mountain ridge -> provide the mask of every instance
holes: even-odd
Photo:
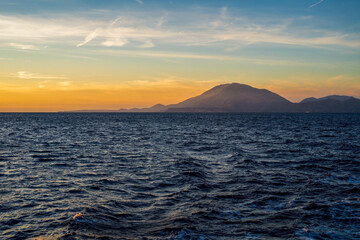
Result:
[[[245,84],[233,83],[229,83],[216,86],[198,96],[193,97],[174,105],[169,105],[168,110],[173,112],[177,109],[188,109],[192,111],[195,109],[202,109],[202,111],[238,112],[247,112],[251,111],[262,112],[260,111],[269,112],[281,111],[290,106],[291,102],[277,94],[265,89],[258,89]]]
[[[355,97],[342,95],[329,95],[324,97],[318,98],[312,97],[303,99],[300,103],[304,103],[308,102],[317,101],[317,102],[326,100],[330,99],[334,100],[343,101],[349,100],[349,99],[353,98],[357,99]]]
[[[279,95],[266,89],[259,89],[245,84],[235,83],[226,83],[214,87],[197,96],[195,96],[175,104],[166,105],[158,104],[148,108],[139,108],[112,110],[108,112],[360,112],[360,99],[351,96],[335,95],[331,95],[320,98],[306,98],[298,103],[294,103]],[[73,111],[76,112],[88,112],[92,110]],[[96,112],[103,112],[107,110],[96,110]]]

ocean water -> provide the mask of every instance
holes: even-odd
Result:
[[[360,114],[152,114],[100,113],[7,114],[0,114],[0,239],[243,239],[360,239]]]

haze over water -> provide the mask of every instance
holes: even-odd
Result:
[[[29,239],[39,237],[48,237],[64,239],[360,239],[360,114],[133,114],[107,113],[71,114],[10,114],[0,114],[0,239]],[[72,218],[76,213],[82,213],[82,217]]]

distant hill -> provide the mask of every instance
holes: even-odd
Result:
[[[352,99],[356,99],[355,98],[350,96],[336,95],[330,95],[325,97],[319,98],[315,98],[313,97],[307,98],[301,101],[300,103],[317,102],[319,102],[325,100],[331,100],[344,101]]]
[[[217,86],[209,90],[198,96],[189,99],[174,105],[169,105],[166,111],[175,112],[182,112],[186,111],[195,112],[199,111],[202,112],[277,112],[288,111],[291,107],[292,103],[279,95],[265,89],[258,89],[247,85],[235,83],[225,84]]]
[[[295,105],[294,111],[299,112],[320,112],[347,113],[352,113],[359,112],[360,114],[360,99],[354,98],[355,97],[350,97],[346,100],[338,100],[331,98],[325,98],[322,100],[301,102]]]
[[[186,100],[176,104],[166,105],[158,104],[148,108],[121,109],[114,112],[360,112],[360,99],[349,96],[333,95],[320,98],[307,98],[299,103],[293,103],[277,94],[265,89],[259,89],[243,84],[233,83],[216,86],[200,95]],[[84,110],[74,112],[108,112],[105,110]]]
[[[360,112],[360,99],[355,98],[351,96],[335,95],[326,96],[321,98],[315,98],[313,97],[304,99],[299,103],[295,105],[294,111],[301,112]]]
[[[140,108],[124,109],[120,109],[117,111],[122,112],[159,112],[164,111],[168,108],[164,105],[160,104],[157,104],[149,108]]]

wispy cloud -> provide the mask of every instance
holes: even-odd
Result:
[[[154,43],[149,40],[145,40],[147,41],[143,41],[145,42],[138,47],[140,48],[151,48],[155,46]]]
[[[360,48],[360,36],[356,32],[349,33],[338,31],[305,27],[301,21],[306,21],[302,18],[294,19],[273,18],[270,22],[265,19],[251,19],[235,16],[226,8],[219,8],[216,15],[208,12],[167,13],[166,22],[164,17],[159,18],[160,13],[142,14],[138,12],[124,13],[113,18],[113,20],[100,18],[90,19],[78,17],[62,16],[49,21],[44,18],[24,16],[19,15],[15,17],[0,15],[0,40],[29,42],[38,43],[54,43],[72,45],[76,42],[75,46],[80,47],[85,45],[92,41],[94,46],[113,47],[119,47],[123,46],[149,48],[155,46],[206,46],[223,47],[223,49],[236,49],[240,46],[246,46],[252,44],[264,43],[320,47],[337,46],[353,48]],[[24,44],[25,49],[31,47]],[[180,21],[181,25],[173,24]]]
[[[30,73],[25,71],[19,71],[18,73],[17,71],[16,77],[20,79],[68,79],[67,77],[61,76],[51,76],[38,74],[34,73]]]
[[[61,81],[63,82],[59,82],[58,84],[60,87],[60,89],[65,90],[69,89],[70,86],[71,88],[72,82],[70,81]]]
[[[45,78],[47,79],[41,78],[44,79],[44,80],[37,83],[37,88],[40,89],[44,89],[46,88],[47,90],[52,89],[69,90],[67,89],[72,88],[74,87],[71,81],[56,81],[56,79],[51,79]]]
[[[98,34],[99,30],[97,29],[95,30],[86,36],[84,40],[75,46],[80,47],[88,43],[98,36]]]
[[[43,81],[38,83],[38,88],[41,89],[45,88],[47,83],[50,81]]]
[[[140,4],[144,4],[145,3],[141,0],[134,0]]]
[[[322,3],[324,0],[321,0],[319,1],[314,4],[308,7],[311,8],[312,8]]]
[[[12,16],[0,15],[0,40],[8,40],[10,39],[18,41],[24,39],[29,40],[26,42],[35,41],[45,41],[51,39],[56,39],[70,37],[81,37],[87,34],[90,30],[93,25],[88,23],[85,19],[78,18],[74,19],[69,16],[62,16],[58,18],[53,18],[28,16],[22,15],[16,16]]]
[[[226,61],[232,61],[247,62],[255,64],[264,65],[271,65],[275,66],[282,65],[288,66],[297,65],[295,66],[313,64],[299,61],[279,60],[270,59],[252,58],[232,56],[220,55],[212,55],[202,54],[170,52],[149,51],[121,50],[101,50],[99,51],[94,51],[97,53],[107,54],[119,56],[120,55],[124,55],[132,57],[148,57],[166,59],[188,59],[203,60]]]
[[[111,39],[107,39],[107,40],[102,42],[101,45],[108,47],[118,47],[123,46],[129,42],[125,39],[117,38],[109,38]]]
[[[165,17],[161,17],[157,22],[156,26],[158,27],[162,27],[165,22],[166,22],[166,18]]]
[[[39,50],[41,49],[33,45],[23,44],[13,43],[9,43],[8,45],[14,48],[24,50]]]

